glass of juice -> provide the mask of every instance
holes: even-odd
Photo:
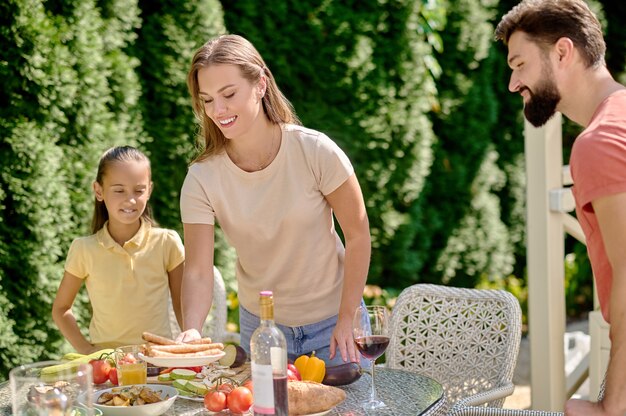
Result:
[[[131,345],[115,348],[115,360],[117,369],[119,384],[122,385],[147,384],[147,363],[139,357],[138,353],[141,351],[141,346],[137,345]]]

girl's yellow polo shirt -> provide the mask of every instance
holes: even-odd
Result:
[[[110,235],[106,224],[96,234],[75,239],[72,243],[66,260],[65,271],[84,280],[93,310],[89,331],[89,336],[92,343],[99,346],[106,347],[143,343],[141,332],[148,331],[162,336],[171,337],[168,315],[169,282],[168,272],[174,269],[184,261],[184,250],[182,242],[176,231],[154,227],[142,220],[142,224],[136,235],[121,247]]]

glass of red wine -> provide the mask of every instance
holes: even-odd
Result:
[[[353,323],[353,337],[357,348],[363,357],[371,361],[371,371],[372,385],[370,399],[362,406],[367,410],[372,410],[385,408],[386,404],[377,397],[374,381],[374,374],[375,360],[384,353],[389,343],[388,324],[388,312],[385,306],[370,306],[360,305],[355,312]]]

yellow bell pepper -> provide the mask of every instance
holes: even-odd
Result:
[[[324,378],[326,369],[325,368],[325,362],[315,356],[314,350],[310,357],[305,355],[300,356],[295,360],[294,364],[301,376],[303,381],[313,381],[321,383]]]

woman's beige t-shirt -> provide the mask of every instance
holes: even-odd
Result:
[[[235,248],[237,255],[236,271],[239,301],[248,310],[259,316],[258,295],[261,290],[272,290],[274,294],[274,313],[276,322],[290,326],[301,326],[321,321],[338,313],[343,280],[344,247],[334,227],[332,210],[324,196],[333,192],[353,174],[353,167],[344,152],[325,134],[299,126],[285,124],[282,128],[282,142],[277,156],[267,168],[256,172],[243,171],[233,163],[225,152],[194,164],[190,167],[181,192],[181,216],[184,224],[219,224],[231,246]]]

